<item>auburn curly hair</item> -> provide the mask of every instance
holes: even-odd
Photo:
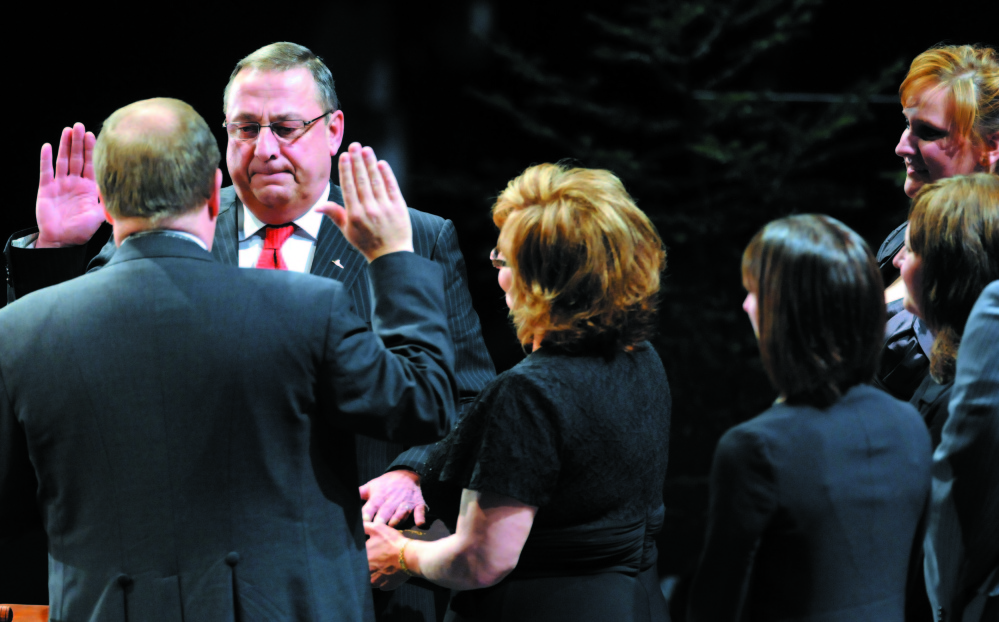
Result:
[[[500,229],[498,247],[513,273],[511,317],[522,345],[532,344],[536,333],[544,331],[543,344],[570,350],[595,347],[604,351],[629,349],[653,335],[661,276],[667,255],[654,225],[633,201],[618,178],[609,171],[542,164],[529,167],[507,185],[492,208],[493,221]]]

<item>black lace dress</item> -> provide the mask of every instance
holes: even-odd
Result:
[[[658,586],[654,537],[664,519],[662,491],[667,464],[671,397],[663,366],[653,348],[645,343],[632,352],[616,352],[607,357],[561,351],[551,346],[543,347],[487,386],[459,425],[437,447],[424,475],[424,493],[429,506],[454,528],[461,488],[502,494],[539,508],[516,569],[500,583],[489,588],[453,593],[447,620],[493,620],[514,621],[592,620],[639,621],[668,620],[667,606]]]

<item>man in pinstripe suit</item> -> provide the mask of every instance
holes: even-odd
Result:
[[[340,189],[331,181],[332,161],[342,142],[344,123],[328,68],[310,50],[292,43],[274,43],[256,51],[237,63],[224,94],[228,140],[226,161],[234,186],[223,189],[212,253],[219,262],[254,268],[263,250],[266,226],[294,224],[293,234],[279,250],[288,268],[340,280],[350,292],[358,315],[370,322],[371,304],[365,259],[316,208],[330,201],[342,203]],[[79,124],[63,132],[54,176],[40,182],[37,209],[39,229],[37,237],[17,233],[5,251],[8,261],[8,299],[70,277],[104,216],[88,162],[95,138]],[[455,348],[455,371],[461,405],[465,407],[495,374],[465,282],[465,269],[452,222],[411,209],[415,252],[439,263],[444,269],[448,325]],[[412,448],[359,436],[357,451],[360,491],[366,502],[361,511],[365,519],[396,525],[411,515],[418,524],[424,522],[425,510],[416,472],[426,457],[427,447]],[[435,618],[434,594],[424,587],[406,585],[392,593],[375,593],[375,605],[379,620],[420,620],[428,622]],[[95,270],[108,262],[116,249],[110,241],[87,267]],[[42,150],[42,168],[52,171],[51,148]]]

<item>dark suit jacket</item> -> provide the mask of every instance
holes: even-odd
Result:
[[[938,615],[943,612],[945,620],[959,620],[965,608],[981,589],[994,590],[999,586],[999,347],[999,281],[995,281],[984,290],[968,319],[958,355],[956,373],[949,406],[950,412],[942,431],[942,440],[934,455],[931,510],[925,543],[927,588]]]
[[[415,252],[436,262],[443,268],[449,333],[455,347],[455,368],[461,411],[468,406],[486,383],[495,376],[495,370],[481,335],[479,320],[472,306],[466,283],[466,271],[453,224],[439,217],[411,209]],[[79,275],[86,266],[87,246],[58,249],[28,250],[13,248],[11,241],[36,230],[16,232],[5,248],[9,300]],[[330,219],[324,219],[318,238],[311,273],[340,281],[350,294],[356,311],[366,321],[371,321],[371,299],[366,276],[367,264],[363,256],[350,245]],[[381,474],[391,465],[419,469],[425,461],[429,447],[414,447],[403,453],[404,445],[358,437],[359,485]],[[216,259],[225,264],[238,265],[238,213],[243,208],[232,186],[222,189],[220,212],[212,251]],[[116,249],[110,239],[87,269],[92,271],[107,263]],[[330,199],[342,204],[342,195],[334,179],[331,183]],[[333,264],[338,259],[343,268]]]
[[[868,385],[857,385],[828,409],[778,404],[753,419],[728,430],[719,443],[711,472],[711,497],[706,542],[690,594],[688,619],[693,621],[770,620],[840,620],[884,622],[903,619],[906,578],[911,552],[918,549],[919,524],[928,500],[931,451],[927,428],[913,408]]]
[[[373,618],[356,480],[354,432],[403,441],[428,442],[441,436],[454,409],[452,353],[447,334],[441,271],[431,262],[406,252],[387,255],[370,264],[375,334],[351,310],[351,298],[341,284],[307,275],[240,269],[220,264],[193,242],[158,234],[127,240],[103,270],[27,296],[0,311],[0,530],[25,527],[19,508],[30,508],[36,496],[50,540],[50,614],[52,620],[369,620]]]

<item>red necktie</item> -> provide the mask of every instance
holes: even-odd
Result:
[[[288,238],[293,233],[295,225],[289,224],[280,226],[267,226],[265,240],[256,267],[260,269],[271,269],[288,270],[287,266],[280,252],[283,245]]]

